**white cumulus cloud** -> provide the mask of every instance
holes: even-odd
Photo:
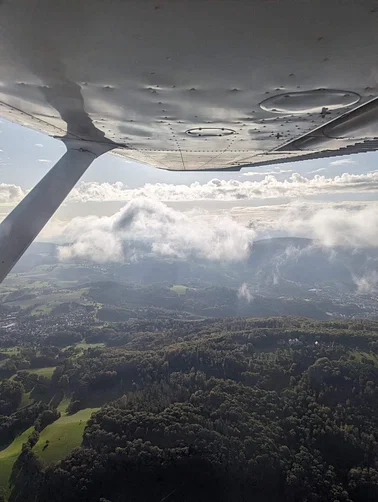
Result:
[[[213,260],[226,261],[234,261],[246,259],[249,255],[252,242],[255,234],[253,230],[246,227],[228,217],[218,218],[210,222],[203,219],[200,214],[179,212],[158,201],[143,198],[130,201],[124,208],[112,216],[108,217],[94,217],[76,218],[69,223],[64,231],[65,236],[72,244],[60,247],[59,255],[62,260],[76,258],[90,259],[96,262],[121,261],[135,257],[140,253],[150,253],[157,255],[179,258],[185,258],[191,256]]]
[[[0,183],[0,203],[16,203],[20,201],[25,195],[25,193],[20,186],[11,184]]]
[[[96,182],[83,182],[74,187],[70,194],[69,199],[73,201],[80,202],[97,201],[95,202],[112,201],[126,201],[130,196],[130,191],[126,185],[119,181],[112,184],[106,182],[102,183]]]
[[[308,202],[259,207],[235,207],[228,211],[224,210],[213,213],[204,209],[182,212],[171,208],[159,201],[139,197],[129,202],[118,212],[110,216],[102,217],[92,216],[75,218],[68,223],[54,222],[49,225],[42,236],[70,243],[60,247],[60,256],[62,260],[75,258],[92,260],[96,262],[122,261],[135,258],[144,254],[158,255],[184,259],[190,257],[207,258],[211,260],[244,260],[250,255],[252,243],[255,239],[282,236],[314,238],[314,245],[332,250],[338,247],[357,249],[365,247],[378,247],[378,202],[348,202],[323,204],[318,202]],[[296,250],[289,247],[285,252],[284,260],[295,258]],[[361,278],[360,290],[368,288],[367,282],[370,278]]]
[[[208,182],[203,184],[196,182],[189,185],[180,185],[161,183],[147,184],[140,188],[132,189],[120,182],[114,184],[93,182],[81,183],[71,193],[69,200],[78,202],[95,201],[127,201],[137,197],[143,197],[163,201],[182,201],[213,200],[226,201],[248,199],[286,197],[293,198],[325,193],[358,192],[369,192],[378,190],[378,170],[362,174],[354,174],[346,173],[332,178],[316,175],[312,178],[308,178],[297,173],[293,173],[290,177],[284,180],[279,180],[271,174],[267,175],[260,181],[219,180],[215,178]]]

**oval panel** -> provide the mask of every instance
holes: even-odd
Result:
[[[317,90],[294,92],[277,95],[269,98],[260,103],[260,108],[266,111],[276,113],[296,113],[300,114],[305,113],[321,113],[325,110],[336,110],[348,107],[358,103],[361,98],[357,93],[339,90],[317,89]]]

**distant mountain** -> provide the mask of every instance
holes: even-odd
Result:
[[[310,239],[292,238],[276,238],[254,242],[248,261],[232,262],[218,262],[194,259],[176,260],[152,257],[145,257],[139,261],[108,267],[117,279],[142,284],[164,283],[189,284],[201,286],[224,286],[235,287],[245,282],[256,292],[280,295],[285,294],[298,295],[310,289],[328,287],[343,292],[356,292],[360,281],[373,277],[378,269],[378,250],[371,248],[367,249],[327,248],[322,247]]]
[[[331,287],[338,290],[351,292],[356,290],[361,279],[371,277],[378,269],[378,250],[374,248],[366,248],[356,249],[336,247],[332,248],[326,248],[309,239],[287,238],[277,238],[256,242],[248,261],[248,268],[244,269],[248,279],[258,290],[283,293],[296,292],[300,289]]]
[[[61,267],[56,257],[56,245],[47,243],[34,243],[27,251],[13,271],[18,272],[25,272],[40,264],[56,264],[51,273],[61,279],[84,281],[103,280],[114,280],[142,285],[159,284],[189,284],[193,286],[204,287],[216,286],[237,287],[246,282],[254,292],[259,294],[300,296],[312,289],[319,290],[330,288],[339,293],[354,293],[360,290],[368,294],[375,291],[375,282],[378,282],[378,250],[374,248],[351,249],[338,247],[334,248],[325,248],[309,239],[291,238],[276,238],[257,241],[253,244],[248,260],[237,262],[222,262],[196,259],[192,258],[184,260],[146,255],[138,260],[126,263],[106,264],[99,265],[77,261],[71,268]]]
[[[323,248],[310,239],[292,238],[275,238],[257,241],[252,245],[249,259],[237,262],[223,262],[193,259],[183,260],[146,255],[138,260],[125,263],[97,264],[81,261],[67,264],[58,262],[55,244],[35,243],[30,247],[13,271],[21,275],[8,278],[10,285],[27,288],[26,295],[39,296],[38,287],[46,288],[46,282],[52,291],[67,288],[87,290],[90,301],[102,303],[104,307],[100,314],[102,320],[122,320],[150,316],[177,317],[188,316],[211,317],[293,315],[306,316],[322,319],[333,317],[354,317],[374,318],[378,317],[378,304],[376,294],[378,283],[378,249]]]

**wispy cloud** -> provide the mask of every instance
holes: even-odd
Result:
[[[326,171],[326,168],[322,167],[324,168],[319,168],[309,172],[309,174],[313,174]]]
[[[247,177],[254,176],[261,176],[272,175],[276,175],[277,173],[276,171],[264,172],[254,171],[250,171],[248,172],[243,172],[241,173],[242,175]]]
[[[251,294],[247,284],[245,283],[243,283],[238,290],[238,292],[237,294],[239,299],[243,299],[248,303],[250,303],[253,299],[253,298],[252,294]]]
[[[51,163],[51,160],[47,159],[38,159],[38,162],[45,163]]]
[[[291,173],[294,171],[291,169],[277,169],[273,171],[254,171],[242,172],[241,174],[244,176],[260,176],[275,175]]]
[[[356,161],[352,159],[348,158],[343,158],[345,159],[341,159],[335,160],[331,162],[330,163],[331,167],[332,166],[349,165],[357,163],[356,162]]]
[[[357,287],[359,293],[364,294],[370,294],[378,292],[378,273],[375,271],[370,271],[369,275],[362,275],[361,277],[353,276],[353,279]]]

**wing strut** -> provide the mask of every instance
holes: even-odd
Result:
[[[56,164],[0,224],[0,282],[3,280],[59,207],[74,186],[89,166],[96,158],[115,147],[110,143],[95,143],[77,140],[64,140],[67,148],[66,152]]]

